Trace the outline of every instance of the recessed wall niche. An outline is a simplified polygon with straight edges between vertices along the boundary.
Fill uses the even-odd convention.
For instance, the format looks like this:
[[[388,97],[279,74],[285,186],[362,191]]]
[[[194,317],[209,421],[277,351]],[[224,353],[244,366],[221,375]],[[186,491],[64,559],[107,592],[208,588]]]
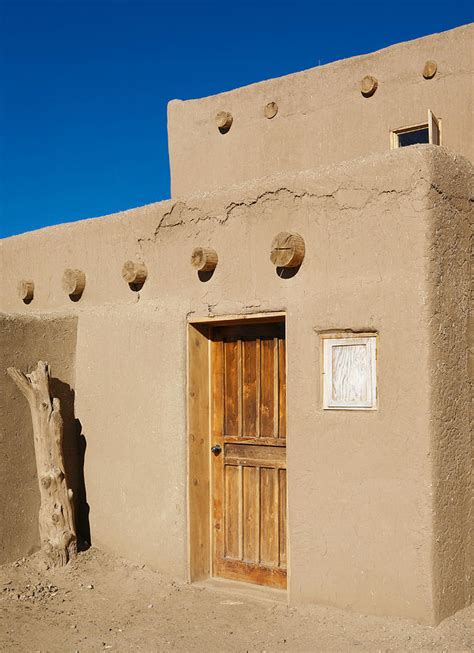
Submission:
[[[323,347],[323,409],[338,409],[355,410],[359,409],[374,410],[377,406],[376,369],[376,335],[352,336],[343,334],[332,336],[325,336],[322,341]]]

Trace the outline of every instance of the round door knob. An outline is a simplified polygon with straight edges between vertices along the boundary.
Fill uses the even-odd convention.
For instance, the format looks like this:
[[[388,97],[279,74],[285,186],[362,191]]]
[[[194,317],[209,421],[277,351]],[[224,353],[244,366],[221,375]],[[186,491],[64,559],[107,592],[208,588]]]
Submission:
[[[222,450],[222,447],[218,444],[216,444],[211,447],[211,452],[216,456],[220,454]]]

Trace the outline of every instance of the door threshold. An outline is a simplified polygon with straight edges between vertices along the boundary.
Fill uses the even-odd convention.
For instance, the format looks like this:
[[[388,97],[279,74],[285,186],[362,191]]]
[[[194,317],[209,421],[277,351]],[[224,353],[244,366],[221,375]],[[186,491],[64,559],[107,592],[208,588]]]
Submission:
[[[288,603],[287,590],[270,587],[217,577],[212,577],[192,584],[206,589],[215,590],[243,598],[250,599],[281,603],[286,605]]]

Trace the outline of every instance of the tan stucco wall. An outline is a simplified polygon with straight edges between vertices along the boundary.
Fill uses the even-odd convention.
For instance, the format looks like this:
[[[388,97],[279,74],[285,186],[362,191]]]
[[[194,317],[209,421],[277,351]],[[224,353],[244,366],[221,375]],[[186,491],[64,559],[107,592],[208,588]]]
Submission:
[[[181,578],[188,575],[187,551],[186,320],[201,317],[283,311],[287,314],[288,366],[289,593],[292,603],[317,602],[374,613],[408,616],[431,623],[468,602],[468,586],[461,576],[468,569],[467,495],[470,490],[465,455],[469,456],[466,402],[467,370],[459,360],[466,334],[466,306],[464,289],[451,304],[451,283],[438,270],[438,256],[447,257],[441,263],[462,289],[467,284],[466,198],[471,170],[466,161],[439,148],[422,145],[286,177],[279,176],[221,193],[196,195],[180,202],[164,202],[100,219],[54,227],[1,242],[2,285],[0,299],[1,310],[47,315],[68,313],[78,318],[74,407],[87,441],[85,473],[93,543]],[[378,380],[380,408],[373,412],[322,411],[319,331],[352,328],[379,332]],[[294,278],[280,279],[268,258],[272,237],[281,230],[296,230],[306,241],[306,258]],[[201,283],[188,262],[193,248],[210,244],[219,253],[219,264],[210,282]],[[88,281],[82,300],[73,304],[61,289],[61,276],[66,266],[84,269]],[[132,292],[121,278],[122,263],[130,257],[145,261],[150,274],[140,294]],[[35,279],[35,300],[27,307],[16,296],[16,281],[29,277]],[[460,410],[446,420],[438,404],[459,396]],[[460,470],[454,484],[442,479]],[[441,399],[446,386],[450,398]]]
[[[432,452],[434,467],[433,491],[435,508],[434,519],[435,562],[437,610],[440,619],[452,613],[454,607],[471,601],[474,588],[472,548],[473,539],[473,519],[472,508],[473,488],[471,479],[474,452],[469,425],[471,394],[469,384],[469,347],[468,328],[470,305],[470,240],[474,214],[470,197],[472,193],[472,171],[454,160],[435,157],[432,162],[432,184],[437,194],[432,197],[430,206],[433,213],[429,238],[432,243],[429,250],[430,300],[433,314],[429,324],[431,332],[431,390]],[[451,189],[448,194],[442,195],[446,188]]]
[[[474,314],[472,309],[474,305],[474,251],[472,247],[474,226],[471,219],[471,247],[470,268],[471,274],[470,303],[470,308],[468,326],[468,373],[470,381],[470,389],[469,387],[471,401],[470,406],[470,430],[471,452],[470,460],[471,462],[471,492],[469,516],[468,522],[470,526],[470,537],[471,543],[468,555],[468,560],[470,559],[468,578],[470,579],[471,589],[471,601],[473,600],[474,590],[474,403],[473,399],[474,395]]]
[[[390,148],[390,130],[426,122],[429,108],[442,122],[442,145],[474,161],[473,119],[474,59],[474,25],[470,24],[450,31],[403,43],[366,55],[348,59],[197,100],[170,102],[168,113],[168,131],[173,198],[179,198],[198,191],[210,191],[280,173],[290,173],[386,151]],[[371,98],[361,96],[358,84],[366,74],[378,79],[378,89]],[[214,121],[218,111],[230,111],[234,120],[229,132],[221,135]],[[436,60],[439,71],[432,80],[423,79],[422,72],[426,60]],[[278,115],[269,121],[262,112],[268,102],[278,103]]]
[[[28,404],[6,372],[7,367],[14,366],[26,371],[32,368],[38,360],[46,360],[52,365],[53,388],[62,401],[63,414],[66,420],[65,437],[65,462],[73,490],[79,487],[76,452],[76,441],[72,416],[74,368],[77,317],[71,316],[46,319],[16,314],[10,315],[0,313],[0,540],[0,564],[27,555],[39,547],[38,517],[39,493],[36,471],[31,418]]]
[[[78,410],[88,445],[85,466],[86,487],[90,511],[92,540],[95,545],[137,561],[151,564],[166,574],[187,578],[186,546],[186,490],[185,337],[185,314],[181,298],[167,308],[159,302],[146,302],[130,305],[99,307],[81,315],[79,320],[76,381]]]

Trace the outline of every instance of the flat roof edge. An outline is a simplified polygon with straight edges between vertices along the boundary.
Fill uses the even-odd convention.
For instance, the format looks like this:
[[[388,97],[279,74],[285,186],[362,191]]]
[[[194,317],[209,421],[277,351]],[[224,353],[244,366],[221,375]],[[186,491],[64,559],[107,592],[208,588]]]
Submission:
[[[325,64],[308,68],[250,83],[243,86],[225,90],[214,94],[184,100],[177,98],[170,99],[167,106],[184,103],[189,104],[196,103],[213,98],[224,97],[241,91],[245,91],[265,85],[278,80],[284,80],[290,78],[296,78],[315,71],[325,71],[332,66],[335,69],[348,64],[357,63],[365,59],[370,60],[370,59],[397,49],[401,49],[408,46],[414,46],[421,42],[434,41],[451,36],[454,33],[474,31],[474,23],[469,23],[447,30],[430,34],[405,41],[397,42],[377,50],[332,61]]]

